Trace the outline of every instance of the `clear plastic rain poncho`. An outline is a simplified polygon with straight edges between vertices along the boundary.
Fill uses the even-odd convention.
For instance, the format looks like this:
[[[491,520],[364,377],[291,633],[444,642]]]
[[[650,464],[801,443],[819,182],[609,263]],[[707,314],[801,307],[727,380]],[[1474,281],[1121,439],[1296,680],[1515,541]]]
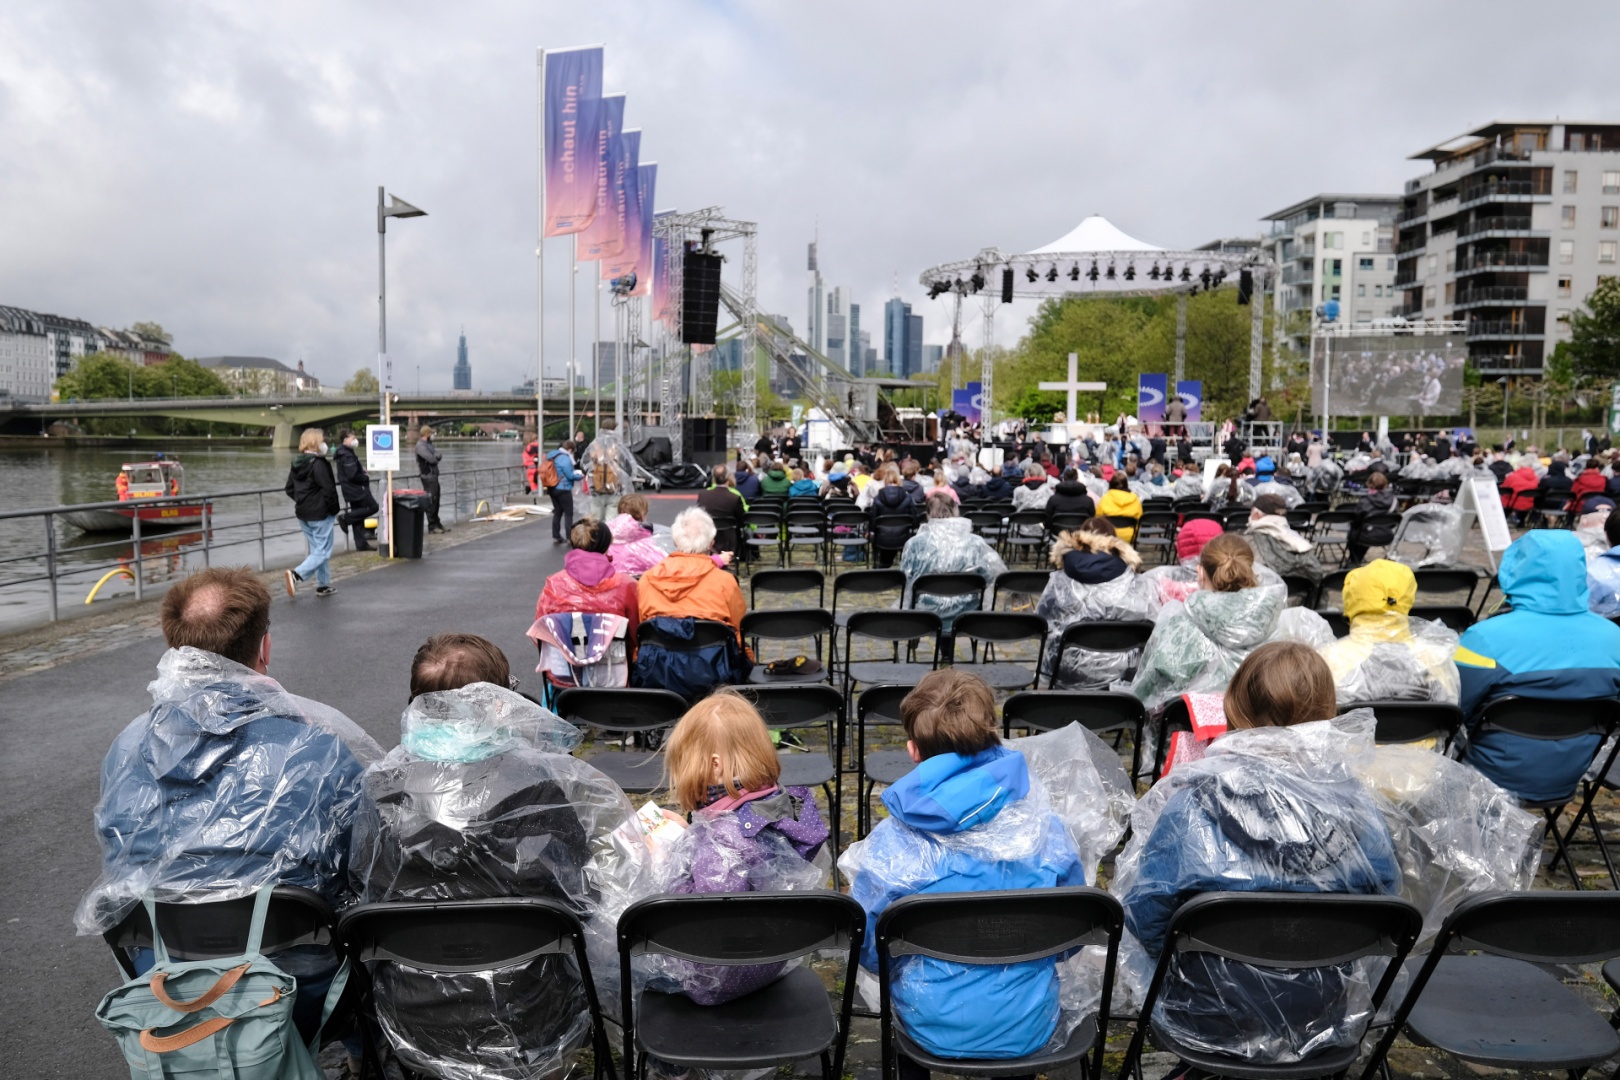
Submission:
[[[1390,834],[1376,800],[1356,776],[1372,759],[1374,722],[1370,711],[1358,710],[1338,718],[1293,726],[1233,731],[1210,744],[1205,758],[1179,766],[1140,800],[1132,819],[1132,838],[1117,861],[1110,889],[1124,905],[1128,935],[1120,969],[1131,998],[1140,1003],[1164,947],[1171,917],[1184,901],[1208,891],[1281,891],[1393,895],[1403,882]],[[1329,967],[1283,969],[1244,964],[1201,953],[1184,953],[1173,960],[1156,1007],[1155,1020],[1170,1036],[1192,1048],[1272,1064],[1298,1061],[1330,1048],[1356,1045],[1371,1018],[1371,992],[1384,967],[1375,957]]]
[[[1174,499],[1190,498],[1203,499],[1205,494],[1203,481],[1201,475],[1189,468],[1175,482],[1172,489],[1172,494]]]
[[[973,533],[971,520],[954,517],[926,521],[903,547],[898,565],[907,578],[904,606],[937,612],[946,631],[950,630],[956,616],[979,607],[979,601],[972,595],[943,597],[926,595],[914,601],[911,595],[912,584],[923,574],[974,572],[990,583],[1008,568],[1003,560],[983,538]]]
[[[1317,612],[1286,606],[1286,589],[1280,585],[1261,585],[1232,592],[1194,591],[1183,604],[1173,602],[1160,611],[1154,632],[1146,645],[1131,690],[1151,711],[1186,692],[1224,690],[1239,665],[1258,645],[1277,640],[1296,640],[1317,648],[1333,638],[1329,627]]]
[[[640,891],[647,858],[631,805],[619,788],[586,762],[568,755],[581,739],[576,728],[505,687],[480,682],[461,689],[420,695],[401,717],[402,744],[365,772],[366,805],[356,819],[350,870],[362,901],[431,900],[524,896],[556,899],[576,911],[586,928],[592,972],[605,1007],[618,993],[615,927],[618,915]],[[397,961],[372,965],[377,1019],[396,1054],[408,1065],[451,1080],[553,1076],[567,1072],[575,1051],[589,1043],[589,1014],[573,959],[546,954],[509,969],[448,974],[417,970]]]
[[[1059,651],[1062,633],[1070,626],[1081,622],[1151,620],[1158,606],[1154,585],[1138,574],[1140,555],[1119,538],[1075,531],[1063,534],[1054,545],[1052,559],[1056,567],[1037,603],[1035,612],[1047,620],[1048,634],[1045,670],[1056,673],[1056,686],[1066,689],[1104,689],[1130,679],[1140,658],[1140,651],[1102,652],[1073,647]],[[1064,570],[1064,557],[1075,550],[1095,556],[1115,555],[1123,564],[1117,576],[1094,583],[1077,580]]]
[[[1397,475],[1401,479],[1423,481],[1441,479],[1441,473],[1439,468],[1432,458],[1414,453],[1411,460],[1399,470]]]
[[[1588,548],[1587,580],[1589,591],[1589,611],[1611,618],[1620,614],[1620,548],[1608,548],[1594,556]]]
[[[339,712],[287,693],[275,680],[213,653],[186,647],[166,651],[148,688],[154,705],[121,732],[104,759],[95,821],[102,847],[102,873],[79,903],[74,920],[80,934],[100,934],[116,926],[148,893],[159,901],[241,898],[273,883],[307,886],[340,907],[350,899],[345,871],[351,826],[361,797],[361,753],[371,754],[376,745]]]
[[[585,474],[592,494],[616,493],[625,494],[634,491],[635,460],[619,432],[613,428],[596,431],[594,438],[582,455],[580,467]]]
[[[1213,480],[1207,500],[1213,510],[1219,510],[1252,505],[1256,494],[1255,488],[1244,479],[1239,479],[1234,496],[1230,477],[1224,477]]]
[[[1156,619],[1161,611],[1172,602],[1183,602],[1198,589],[1199,556],[1193,554],[1175,564],[1152,567],[1142,573],[1142,579],[1152,587],[1156,602],[1152,617]],[[1256,579],[1260,585],[1284,586],[1281,576],[1257,560],[1254,568]]]
[[[1410,618],[1408,614],[1416,595],[1416,581],[1410,568],[1382,558],[1350,572],[1343,585],[1343,607],[1350,624],[1349,635],[1318,647],[1335,680],[1337,698],[1341,705],[1382,700],[1436,701],[1457,704],[1461,682],[1453,660],[1459,637],[1442,623]]]
[[[1094,883],[1095,865],[1085,866],[1073,838],[1075,832],[1103,827],[1108,831],[1088,843],[1088,856],[1097,857],[1119,807],[1118,776],[1107,770],[1107,757],[1118,757],[1093,735],[1086,741],[1067,734],[1036,748],[1034,761],[1027,758],[1029,787],[1023,796],[1007,802],[989,819],[955,832],[924,831],[893,816],[881,820],[867,837],[848,846],[837,863],[857,899],[868,909],[869,930],[877,907],[909,894],[954,887],[969,874],[996,882],[981,888],[1068,886]],[[1100,969],[1083,960],[1083,950],[1052,965],[1055,989],[1039,975],[1039,967],[1052,961],[1032,961],[1036,975],[1022,969],[1012,983],[1019,991],[1019,1007],[1000,1026],[1012,1037],[1044,1041],[1046,1048],[1062,1047],[1076,1026],[1100,1001]],[[926,1048],[928,1041],[920,1026],[974,1027],[951,1019],[965,1009],[962,1000],[941,1000],[948,986],[989,984],[1023,964],[1000,969],[913,956],[893,960],[891,994],[899,1023]],[[869,933],[857,982],[858,992],[869,1009],[880,1006],[875,943]],[[1045,786],[1048,775],[1056,782],[1099,783],[1101,788],[1066,791],[1055,800]],[[1060,761],[1066,752],[1087,755],[1090,761]],[[1059,812],[1075,814],[1073,826]]]
[[[1540,815],[1520,809],[1517,798],[1469,766],[1416,745],[1398,744],[1377,747],[1372,758],[1357,757],[1356,774],[1373,791],[1392,835],[1402,874],[1402,895],[1424,912],[1424,932],[1417,949],[1425,948],[1450,913],[1462,900],[1481,892],[1531,889],[1538,866],[1545,824]]]
[[[1295,485],[1284,483],[1274,480],[1266,480],[1254,486],[1255,497],[1266,494],[1275,494],[1283,498],[1287,508],[1292,510],[1305,501],[1304,497]]]
[[[1472,464],[1472,459],[1458,455],[1454,455],[1439,463],[1437,467],[1439,478],[1461,478],[1473,475],[1475,471]]]
[[[1466,535],[1463,527],[1462,512],[1456,505],[1432,503],[1418,503],[1404,511],[1398,534],[1398,543],[1393,541],[1386,557],[1414,568],[1454,566],[1458,564]]]
[[[1317,465],[1308,467],[1305,485],[1311,495],[1319,497],[1329,496],[1339,489],[1343,482],[1345,471],[1335,462],[1325,459]]]

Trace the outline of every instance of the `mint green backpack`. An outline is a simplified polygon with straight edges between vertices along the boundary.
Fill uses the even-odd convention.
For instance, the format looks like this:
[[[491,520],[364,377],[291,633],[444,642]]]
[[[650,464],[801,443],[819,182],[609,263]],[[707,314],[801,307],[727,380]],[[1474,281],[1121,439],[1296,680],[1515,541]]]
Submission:
[[[101,1001],[96,1017],[117,1038],[135,1080],[324,1080],[316,1061],[321,1037],[319,1030],[308,1046],[302,1042],[292,1017],[298,980],[282,972],[259,951],[273,885],[257,892],[245,954],[241,956],[185,962],[171,961],[160,935],[154,902],[147,898],[145,905],[153,932],[154,967],[110,993]],[[334,976],[323,1006],[321,1024],[323,1028],[341,996],[348,977],[347,958]]]

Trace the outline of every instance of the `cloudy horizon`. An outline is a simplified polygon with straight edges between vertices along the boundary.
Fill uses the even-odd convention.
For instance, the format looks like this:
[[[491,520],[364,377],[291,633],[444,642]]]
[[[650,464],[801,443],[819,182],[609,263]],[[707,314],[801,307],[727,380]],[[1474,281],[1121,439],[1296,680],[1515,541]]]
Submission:
[[[1238,2],[1190,7],[1029,3],[993,9],[964,2],[784,5],[719,1],[611,6],[285,3],[250,7],[154,0],[111,5],[65,0],[0,10],[0,269],[0,303],[122,327],[141,319],[163,323],[185,355],[269,355],[340,383],[376,354],[376,186],[427,209],[427,219],[389,223],[389,343],[403,387],[449,388],[458,331],[465,325],[477,389],[504,391],[535,371],[536,49],[606,42],[606,90],[627,93],[626,126],[642,128],[642,158],[659,162],[658,209],[715,207],[759,225],[759,306],[805,328],[805,245],[817,235],[826,287],[847,286],[877,342],[883,303],[896,289],[924,318],[930,344],[949,338],[947,300],[927,301],[917,274],[990,245],[1017,252],[1049,243],[1095,212],[1130,234],[1171,249],[1258,232],[1261,216],[1321,192],[1396,192],[1428,167],[1408,156],[1494,119],[1620,120],[1620,90],[1609,75],[1620,10],[1597,1],[1530,8],[1498,1],[1417,6],[1378,0],[1351,9]],[[568,240],[547,241],[546,375],[561,376],[568,349]],[[577,353],[590,355],[589,263],[581,270]],[[997,317],[998,339],[1016,340],[1033,305],[1022,302]]]

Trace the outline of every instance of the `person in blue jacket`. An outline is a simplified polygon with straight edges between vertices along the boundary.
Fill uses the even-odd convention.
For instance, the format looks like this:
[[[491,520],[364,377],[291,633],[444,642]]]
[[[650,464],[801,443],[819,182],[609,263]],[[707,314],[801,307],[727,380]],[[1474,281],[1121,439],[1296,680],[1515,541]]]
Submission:
[[[545,457],[551,460],[557,472],[558,484],[544,489],[552,506],[552,528],[554,545],[564,543],[572,529],[574,516],[573,489],[575,482],[585,480],[585,474],[577,468],[573,455],[577,447],[572,440],[566,440],[557,448],[547,453]]]
[[[1355,758],[1373,753],[1373,722],[1369,712],[1337,719],[1332,673],[1317,652],[1300,642],[1273,642],[1256,648],[1235,672],[1223,700],[1231,731],[1211,744],[1205,758],[1175,766],[1141,801],[1132,819],[1133,838],[1119,858],[1111,888],[1124,906],[1127,929],[1153,963],[1159,962],[1175,911],[1202,892],[1267,891],[1395,895],[1402,879],[1390,832],[1371,794],[1351,771]],[[1255,967],[1202,952],[1177,956],[1155,1007],[1155,1022],[1166,1034],[1192,1049],[1273,1065],[1301,1061],[1329,1048],[1357,1045],[1371,1018],[1369,973],[1355,965],[1292,969]]]
[[[870,973],[877,973],[876,922],[887,906],[907,895],[1084,885],[1084,870],[1069,833],[1038,786],[1034,790],[1025,756],[1000,744],[992,692],[979,677],[949,667],[927,674],[904,700],[900,711],[915,769],[884,792],[883,801],[891,816],[879,823],[844,866],[855,866],[851,894],[867,912],[868,928],[860,964]],[[905,1034],[921,1048],[941,1057],[1007,1059],[1031,1055],[1049,1044],[1060,1022],[1059,987],[1055,957],[1009,965],[966,965],[911,955],[896,959],[891,970],[891,995],[896,1018]],[[903,1056],[900,1063],[903,1080],[926,1077],[927,1072]]]
[[[1583,545],[1572,531],[1546,529],[1527,532],[1504,552],[1497,576],[1511,610],[1476,624],[1462,635],[1454,659],[1461,679],[1460,704],[1472,727],[1464,759],[1490,779],[1527,802],[1558,799],[1572,794],[1601,742],[1597,734],[1560,740],[1538,740],[1505,733],[1472,730],[1485,703],[1508,694],[1566,700],[1613,697],[1620,693],[1620,627],[1589,611],[1589,590]]]

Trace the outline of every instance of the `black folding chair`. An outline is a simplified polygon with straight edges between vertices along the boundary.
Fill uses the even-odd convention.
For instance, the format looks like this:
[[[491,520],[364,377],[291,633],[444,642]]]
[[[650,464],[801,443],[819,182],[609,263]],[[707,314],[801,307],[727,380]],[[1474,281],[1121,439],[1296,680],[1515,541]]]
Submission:
[[[913,684],[938,665],[941,652],[940,616],[932,612],[911,610],[878,610],[853,612],[845,629],[845,693],[848,698],[853,686],[895,682]],[[858,638],[890,646],[889,660],[855,660],[854,645]],[[932,645],[931,656],[926,662],[913,659],[925,640]],[[906,659],[901,658],[901,643],[906,645]]]
[[[1317,583],[1306,577],[1294,575],[1283,575],[1282,579],[1287,591],[1287,603],[1291,606],[1298,606],[1306,608],[1314,608],[1314,602],[1317,587]]]
[[[1052,573],[1050,569],[1036,570],[1009,570],[997,575],[992,587],[991,610],[999,610],[1003,594],[1014,597],[1034,599],[1027,603],[1027,610],[1033,610],[1034,604],[1044,592]],[[1021,605],[1017,610],[1026,609]]]
[[[689,638],[679,637],[660,628],[653,620],[643,620],[637,626],[637,661],[632,666],[632,679],[647,687],[647,680],[656,676],[641,665],[646,650],[650,647],[669,653],[699,653],[721,647],[731,652],[734,666],[742,662],[742,652],[738,631],[726,623],[708,619],[693,619],[693,635]],[[674,692],[693,703],[712,692],[714,685],[698,681],[688,682],[678,678],[671,680],[673,684],[660,687]],[[667,668],[662,674],[665,678],[670,674]],[[707,671],[702,678],[707,679]]]
[[[1012,727],[1021,727],[1037,732],[1054,730],[1078,722],[1098,736],[1113,734],[1115,750],[1124,732],[1130,732],[1133,742],[1132,778],[1137,777],[1143,732],[1147,719],[1146,710],[1140,699],[1127,692],[1103,691],[1033,690],[1012,694],[1003,705],[1003,734],[1010,737]]]
[[[1589,779],[1583,776],[1583,803],[1565,833],[1565,843],[1571,845],[1576,843],[1575,837],[1584,820],[1589,824],[1594,834],[1594,840],[1604,861],[1614,888],[1620,891],[1620,876],[1613,861],[1600,825],[1592,808],[1592,801],[1599,788],[1612,792],[1620,790],[1620,759],[1612,759],[1607,770]],[[1620,972],[1620,965],[1616,965],[1616,970]]]
[[[1102,621],[1077,623],[1065,628],[1060,637],[1055,660],[1048,674],[1048,689],[1058,689],[1056,682],[1062,666],[1063,653],[1071,647],[1089,651],[1122,653],[1141,650],[1151,636],[1154,624],[1147,620],[1130,621]]]
[[[898,568],[847,571],[834,576],[832,584],[832,609],[836,627],[846,627],[850,616],[855,610],[875,610],[873,607],[841,607],[840,600],[846,595],[867,601],[890,593],[894,594],[894,602],[883,607],[897,609],[902,601],[906,584],[905,573]],[[832,666],[837,667],[837,639],[836,634],[831,644]]]
[[[1440,606],[1414,606],[1408,614],[1413,618],[1419,618],[1434,622],[1438,622],[1460,635],[1478,621],[1472,608],[1465,606],[1442,605]]]
[[[770,659],[761,652],[761,641],[813,641],[815,661],[823,661],[823,640],[836,633],[831,612],[821,608],[801,609],[750,611],[743,616],[740,626],[741,635],[753,650],[756,662],[749,675],[750,684],[771,685],[790,683],[809,684],[830,682],[831,672],[826,665],[817,663],[821,670],[807,673],[771,674],[766,666]]]
[[[1554,528],[1556,518],[1562,524],[1563,519],[1567,519],[1569,506],[1572,500],[1571,492],[1566,491],[1541,491],[1536,494],[1529,524],[1533,528]]]
[[[882,684],[872,686],[862,692],[856,702],[855,737],[855,762],[860,803],[857,809],[857,835],[864,836],[869,829],[871,796],[877,784],[892,785],[916,767],[907,750],[880,750],[868,753],[866,747],[868,728],[902,726],[901,705],[905,697],[915,688],[914,684]]]
[[[1139,518],[1127,515],[1105,515],[1106,519],[1115,529],[1120,538],[1134,545],[1135,538],[1139,524]]]
[[[1370,529],[1388,530],[1391,534],[1391,539],[1386,544],[1368,544],[1364,546],[1383,548],[1386,555],[1394,550],[1395,538],[1398,534],[1402,521],[1402,515],[1395,513],[1371,513],[1360,517],[1354,532],[1360,543],[1366,543],[1359,540]],[[1347,547],[1345,555],[1346,561],[1350,557]]]
[[[1194,1049],[1175,1040],[1161,1025],[1153,1012],[1175,961],[1196,952],[1265,968],[1300,969],[1339,966],[1364,957],[1384,957],[1389,960],[1372,995],[1369,1017],[1377,1014],[1422,928],[1422,915],[1412,903],[1396,897],[1317,893],[1217,892],[1201,894],[1183,904],[1172,917],[1159,960],[1142,1005],[1142,1016],[1119,1071],[1121,1078],[1137,1074],[1150,1029],[1155,1045],[1187,1063],[1220,1076],[1258,1080],[1299,1080],[1306,1077],[1342,1076],[1360,1057],[1360,1040],[1351,1046],[1327,1048],[1299,1062],[1273,1064]],[[1236,1029],[1245,1027],[1243,997],[1222,1000],[1232,1015],[1227,1022]]]
[[[970,611],[958,616],[953,627],[953,639],[970,643],[969,659],[965,662],[956,660],[956,666],[977,675],[995,690],[1018,690],[1038,685],[1048,633],[1046,619],[1036,614],[988,611]],[[993,654],[997,646],[1010,646],[1031,641],[1036,647],[1032,667],[1023,667],[1020,660],[1009,658],[996,659]],[[982,662],[979,654],[981,645],[984,649]]]
[[[777,556],[778,566],[782,565],[784,556],[783,547],[786,531],[780,510],[763,507],[757,504],[743,515],[743,547],[747,561],[751,563],[770,549],[774,549]]]
[[[1464,606],[1472,606],[1474,593],[1481,579],[1479,574],[1473,569],[1418,568],[1414,572],[1417,594],[1420,598],[1425,594],[1466,592],[1466,596],[1462,602]]]
[[[1341,611],[1319,612],[1336,638],[1343,638],[1348,636],[1350,631],[1350,623],[1348,617]]]
[[[685,699],[670,690],[646,688],[609,688],[587,687],[564,689],[557,697],[555,711],[561,717],[578,726],[621,736],[627,744],[636,736],[646,738],[674,725],[689,708]],[[628,793],[643,794],[659,790],[663,784],[663,758],[660,752],[649,751],[598,751],[588,758],[591,765],[606,775]]]
[[[984,597],[988,583],[980,574],[972,572],[922,573],[911,584],[909,610],[928,610],[922,603],[922,597],[931,597],[938,601],[954,601],[969,597],[971,605],[964,610],[981,610],[984,606]],[[951,631],[946,631],[942,638],[942,650],[947,658],[954,658],[954,638]]]
[[[1136,539],[1136,548],[1141,552],[1159,551],[1161,562],[1173,562],[1174,544],[1174,536],[1176,529],[1176,515],[1167,511],[1162,512],[1151,511],[1143,513]]]
[[[1017,561],[1020,552],[1029,554],[1036,561],[1046,549],[1048,542],[1048,529],[1043,511],[1035,509],[1014,511],[1007,519],[1001,538],[1009,559]]]
[[[648,1055],[682,1070],[737,1070],[772,1067],[819,1057],[824,1080],[842,1077],[856,981],[856,968],[865,931],[865,913],[858,903],[841,893],[820,890],[648,897],[629,906],[617,922],[625,1040],[624,1061],[628,1077],[643,1077]],[[840,1009],[834,1013],[822,980],[808,964],[797,966],[778,979],[735,1000],[716,1005],[698,1005],[683,993],[632,992],[632,959],[639,955],[663,954],[691,963],[725,967],[775,965],[826,948],[845,953]]]
[[[513,970],[516,976],[540,957],[553,956],[559,973],[577,977],[589,1018],[596,1077],[617,1077],[586,951],[585,932],[576,913],[554,899],[531,897],[499,898],[362,904],[346,911],[338,925],[354,966],[370,973],[387,964],[395,967],[390,980],[424,995],[443,994],[441,976]],[[486,984],[493,987],[514,986],[509,1005],[514,1010],[533,1009],[537,1014],[529,1018],[537,1027],[552,1020],[558,1003],[542,995],[521,992],[515,987],[530,987],[521,977],[513,979],[492,979]],[[442,1062],[420,1059],[419,1052],[395,1044],[394,1051],[409,1067],[431,1071]],[[488,1062],[459,1060],[455,1064],[478,1070]],[[413,1047],[421,1044],[408,1030],[399,1032]],[[509,1066],[515,1070],[525,1064],[514,1060]],[[475,1053],[485,1048],[475,1042],[471,1048]],[[502,1016],[521,1024],[521,1016]]]
[[[742,691],[761,713],[767,728],[779,731],[798,731],[822,728],[826,739],[826,752],[779,749],[777,753],[782,769],[779,779],[780,786],[821,787],[827,798],[832,853],[836,853],[840,840],[842,739],[845,726],[845,698],[837,688],[825,685],[748,686]]]
[[[1415,1044],[1443,1051],[1468,1063],[1513,1071],[1566,1070],[1572,1079],[1620,1052],[1620,1035],[1547,967],[1594,963],[1620,956],[1620,892],[1527,891],[1486,893],[1463,900],[1446,920],[1361,1076],[1370,1080],[1403,1029]]]
[[[1487,700],[1471,733],[1474,738],[1490,732],[1501,732],[1539,741],[1560,740],[1595,734],[1601,742],[1620,727],[1620,701],[1612,698],[1582,699],[1542,698],[1512,695]],[[1583,888],[1566,846],[1566,834],[1559,829],[1558,821],[1567,805],[1580,798],[1575,825],[1589,812],[1598,785],[1586,784],[1584,794],[1578,784],[1567,795],[1545,800],[1520,800],[1521,806],[1542,812],[1547,822],[1547,830],[1555,844],[1555,861],[1562,860],[1576,889]],[[1620,751],[1619,739],[1597,771],[1598,776],[1607,775]]]
[[[816,563],[825,562],[830,535],[827,517],[819,507],[812,509],[796,509],[790,504],[785,520],[784,555],[786,565],[791,567],[793,563],[793,554],[796,549],[810,547]]]
[[[883,1080],[896,1080],[900,1056],[925,1069],[961,1075],[1004,1077],[1048,1073],[1078,1061],[1082,1078],[1100,1080],[1114,973],[1124,917],[1118,900],[1098,888],[1067,887],[946,894],[913,894],[891,904],[879,918],[875,930],[879,969]],[[1065,956],[1090,945],[1104,948],[1101,998],[1095,1011],[1082,1018],[1061,1048],[1014,1059],[946,1059],[924,1049],[905,1033],[905,1017],[896,1017],[890,990],[897,964],[911,957],[927,957],[950,963],[978,966],[1003,966]],[[1015,1005],[992,997],[954,1006],[998,1013]]]
[[[1328,572],[1323,577],[1316,591],[1314,606],[1320,611],[1324,601],[1330,592],[1339,594],[1339,608],[1343,606],[1342,596],[1345,580],[1349,571],[1344,569],[1339,569]]]
[[[840,560],[855,561],[846,557],[851,550],[858,552],[863,565],[871,566],[871,539],[869,533],[869,518],[864,512],[853,509],[834,511],[829,514],[829,561],[833,551],[838,551]]]
[[[1324,510],[1317,513],[1313,521],[1312,538],[1319,559],[1327,548],[1338,548],[1338,558],[1342,559],[1347,553],[1351,535],[1359,514],[1353,510]]]
[[[782,595],[805,593],[813,590],[816,594],[816,607],[825,607],[825,576],[820,570],[812,569],[760,570],[750,577],[750,609],[756,610],[760,608],[759,599],[761,591]]]
[[[1375,717],[1375,743],[1380,744],[1414,743],[1433,739],[1442,753],[1448,749],[1465,723],[1465,717],[1458,706],[1443,702],[1395,700],[1342,704],[1339,710],[1341,714],[1357,708],[1371,708]]]

